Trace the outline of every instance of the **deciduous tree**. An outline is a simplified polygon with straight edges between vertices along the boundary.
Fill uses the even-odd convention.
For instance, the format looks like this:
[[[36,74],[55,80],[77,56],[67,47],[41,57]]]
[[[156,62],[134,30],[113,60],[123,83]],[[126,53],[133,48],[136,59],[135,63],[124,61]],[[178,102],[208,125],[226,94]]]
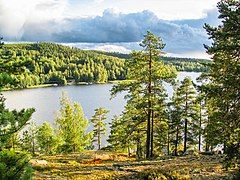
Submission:
[[[62,140],[62,151],[65,152],[77,152],[81,151],[91,143],[92,133],[88,133],[86,132],[88,125],[88,121],[85,116],[81,106],[77,103],[71,103],[71,102],[67,96],[67,95],[63,93],[60,103],[61,107],[58,115],[56,119],[58,137]]]

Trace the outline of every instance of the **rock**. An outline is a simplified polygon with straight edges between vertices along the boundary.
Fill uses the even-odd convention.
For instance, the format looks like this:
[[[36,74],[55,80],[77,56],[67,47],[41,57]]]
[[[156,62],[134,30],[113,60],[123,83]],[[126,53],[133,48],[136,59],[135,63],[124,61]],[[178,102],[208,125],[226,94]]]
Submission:
[[[38,165],[46,165],[49,163],[45,160],[41,160],[34,159],[30,160],[30,164],[35,165],[35,166]]]

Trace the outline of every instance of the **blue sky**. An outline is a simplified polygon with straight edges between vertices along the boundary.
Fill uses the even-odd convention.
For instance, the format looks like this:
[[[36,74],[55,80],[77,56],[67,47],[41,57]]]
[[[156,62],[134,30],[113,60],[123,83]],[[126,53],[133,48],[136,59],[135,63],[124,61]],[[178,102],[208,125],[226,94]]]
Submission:
[[[204,51],[203,44],[210,44],[205,31],[202,27],[205,22],[215,26],[219,24],[217,17],[218,13],[216,9],[217,0],[0,0],[0,34],[8,41],[51,41],[65,43],[77,43],[77,46],[81,48],[90,47],[91,49],[128,51],[139,48],[136,42],[140,41],[147,30],[150,30],[157,35],[162,37],[166,45],[165,51],[170,54],[181,55],[205,56]]]

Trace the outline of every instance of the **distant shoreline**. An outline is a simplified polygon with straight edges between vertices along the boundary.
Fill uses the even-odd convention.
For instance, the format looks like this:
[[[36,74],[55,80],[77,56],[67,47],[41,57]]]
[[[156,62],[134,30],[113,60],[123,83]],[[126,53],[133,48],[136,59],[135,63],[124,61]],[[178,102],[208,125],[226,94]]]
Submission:
[[[104,83],[90,82],[85,82],[71,83],[67,83],[66,85],[50,84],[42,84],[38,85],[30,86],[23,88],[5,88],[1,89],[2,92],[11,91],[19,90],[34,89],[40,88],[55,87],[60,87],[69,86],[76,85],[74,86],[83,85],[95,85],[100,84],[98,85],[103,84],[116,84],[120,82],[128,81],[132,81],[130,80],[115,80],[113,81],[109,81]]]

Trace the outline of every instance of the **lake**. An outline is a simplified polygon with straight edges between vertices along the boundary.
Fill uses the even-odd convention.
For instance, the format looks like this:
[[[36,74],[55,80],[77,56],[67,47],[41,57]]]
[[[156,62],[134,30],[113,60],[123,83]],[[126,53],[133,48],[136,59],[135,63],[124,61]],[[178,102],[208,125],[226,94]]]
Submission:
[[[114,115],[119,115],[123,110],[126,102],[124,99],[124,93],[118,95],[114,98],[110,100],[110,90],[114,84],[94,84],[92,85],[75,85],[67,86],[51,87],[32,89],[17,90],[11,91],[6,91],[2,93],[6,99],[6,106],[11,109],[18,109],[34,107],[37,111],[33,114],[32,118],[38,125],[43,123],[43,122],[47,121],[54,125],[54,119],[59,108],[60,108],[60,104],[59,100],[63,91],[67,92],[67,93],[72,101],[79,102],[82,106],[86,116],[89,120],[94,113],[94,109],[99,107],[103,107],[110,110],[107,120],[107,135],[103,139],[103,145],[106,144],[106,140],[108,135],[110,131],[109,127],[109,123]],[[196,78],[200,75],[200,73],[190,72],[181,72],[178,74],[178,78],[180,81],[184,79],[184,77],[189,76],[196,82]],[[173,92],[172,88],[168,85],[165,85],[169,95],[171,96]],[[91,124],[88,129],[89,130],[93,129],[92,128]]]

